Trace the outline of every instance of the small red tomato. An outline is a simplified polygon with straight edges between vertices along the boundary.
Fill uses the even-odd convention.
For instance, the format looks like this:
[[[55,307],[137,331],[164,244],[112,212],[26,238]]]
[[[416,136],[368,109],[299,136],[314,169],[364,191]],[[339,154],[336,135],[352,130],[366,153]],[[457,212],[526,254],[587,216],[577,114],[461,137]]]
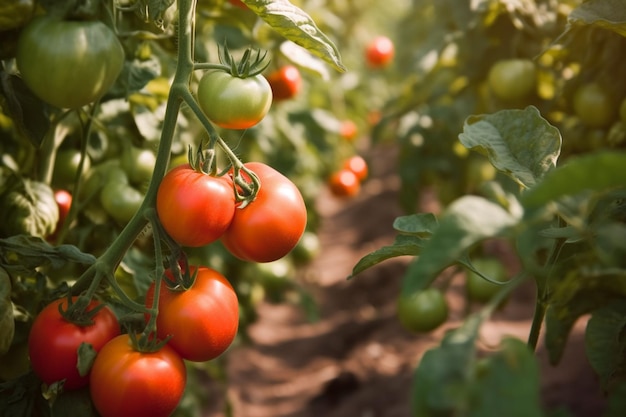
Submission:
[[[346,120],[341,123],[339,131],[339,135],[344,139],[348,141],[352,141],[356,138],[358,131],[357,125],[351,120]]]
[[[300,72],[294,65],[286,65],[268,75],[267,79],[272,90],[273,97],[274,101],[290,99],[297,95],[301,88],[302,80]]]
[[[139,352],[133,347],[128,334],[123,334],[109,341],[100,351],[93,365],[90,378],[90,395],[100,416],[105,417],[166,417],[171,415],[182,398],[186,383],[186,367],[181,357],[167,344],[154,352]]]
[[[184,246],[197,247],[206,245],[218,239],[230,225],[235,212],[235,199],[232,182],[229,176],[216,177],[194,170],[188,163],[178,166],[167,173],[160,184],[157,194],[156,207],[158,216],[164,229],[175,241]]]
[[[328,185],[333,195],[340,197],[352,197],[357,195],[360,190],[360,182],[355,173],[347,169],[341,169],[331,175],[328,180]]]
[[[395,50],[393,42],[388,38],[384,36],[379,36],[375,38],[367,45],[365,53],[368,65],[373,68],[380,68],[389,64],[393,58]]]
[[[344,163],[343,168],[352,171],[357,177],[360,182],[366,179],[368,175],[368,166],[366,162],[362,157],[358,155],[354,155],[346,160]]]
[[[251,162],[244,164],[247,168],[256,174],[260,181],[261,186],[255,200],[243,208],[237,208],[231,224],[221,238],[221,242],[235,256],[243,260],[261,263],[274,261],[287,255],[296,245],[300,239],[306,227],[307,219],[307,210],[303,197],[294,183],[286,177],[268,165],[258,162]]]
[[[157,334],[160,339],[172,336],[168,343],[182,358],[192,361],[199,362],[208,361],[222,354],[233,342],[238,330],[239,310],[238,298],[231,284],[222,274],[208,267],[193,267],[190,272],[197,271],[195,282],[188,290],[170,290],[163,282],[160,288],[157,322]],[[154,299],[155,284],[153,282],[148,289],[145,302],[147,307],[151,307]],[[171,272],[166,271],[166,275],[171,276]]]
[[[63,387],[67,390],[72,390],[87,386],[90,377],[80,375],[76,366],[78,358],[77,350],[82,343],[90,343],[97,352],[109,341],[120,334],[120,326],[114,313],[107,307],[101,308],[93,318],[93,324],[86,326],[80,326],[66,320],[59,312],[59,305],[67,309],[67,299],[63,298],[54,301],[43,309],[34,320],[29,336],[28,343],[29,356],[33,370],[45,384],[51,384],[58,381],[65,380]],[[100,303],[93,299],[88,307],[88,311],[98,307]]]

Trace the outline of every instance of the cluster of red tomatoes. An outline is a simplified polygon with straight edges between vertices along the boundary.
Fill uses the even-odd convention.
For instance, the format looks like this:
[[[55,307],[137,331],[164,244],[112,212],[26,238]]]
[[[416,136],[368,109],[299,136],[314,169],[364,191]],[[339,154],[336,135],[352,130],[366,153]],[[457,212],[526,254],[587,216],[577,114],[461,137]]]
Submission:
[[[283,257],[294,248],[305,230],[307,219],[307,211],[302,195],[292,181],[268,165],[258,162],[250,162],[243,165],[259,178],[260,186],[255,199],[243,208],[236,203],[234,179],[232,173],[221,176],[213,176],[195,170],[187,164],[176,167],[167,173],[160,185],[157,195],[156,208],[161,224],[170,237],[183,246],[194,247],[203,246],[220,239],[223,245],[235,256],[242,260],[256,262],[270,262]],[[247,175],[242,169],[241,174],[245,179]]]
[[[364,158],[358,155],[354,155],[345,160],[341,167],[336,171],[331,174],[328,180],[328,186],[333,195],[340,197],[352,197],[358,195],[361,187],[361,183],[368,177],[368,165]]]
[[[190,269],[196,276],[192,286],[186,290],[172,289],[164,284],[160,287],[157,323],[157,338],[168,342],[164,345],[144,351],[138,348],[129,334],[122,334],[117,317],[109,307],[93,299],[86,308],[91,325],[74,324],[59,311],[68,309],[68,299],[58,299],[44,308],[33,323],[28,342],[32,370],[48,385],[63,381],[63,390],[70,391],[88,386],[93,403],[101,416],[167,416],[176,408],[183,394],[186,382],[186,371],[184,360],[202,362],[216,358],[230,346],[237,334],[239,315],[237,296],[229,281],[215,270],[205,267]],[[96,355],[92,366],[81,362],[79,352],[84,349],[91,350]],[[154,299],[155,283],[147,291],[145,302],[147,310],[151,307]],[[171,278],[172,273],[166,272],[166,276]]]

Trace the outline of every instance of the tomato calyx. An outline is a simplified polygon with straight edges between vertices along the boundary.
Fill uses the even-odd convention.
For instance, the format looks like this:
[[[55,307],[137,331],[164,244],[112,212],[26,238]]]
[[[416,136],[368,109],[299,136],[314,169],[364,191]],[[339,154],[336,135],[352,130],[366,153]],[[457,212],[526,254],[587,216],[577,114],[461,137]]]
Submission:
[[[102,308],[106,307],[106,304],[101,303],[87,311],[87,309],[91,302],[91,298],[87,296],[81,296],[77,297],[67,297],[67,308],[65,308],[61,302],[58,306],[59,314],[66,320],[78,326],[84,327],[94,325],[94,318]]]
[[[223,69],[228,69],[231,75],[236,77],[243,78],[252,77],[262,73],[269,65],[270,61],[267,59],[267,51],[262,52],[258,49],[254,50],[250,48],[246,49],[241,59],[236,61],[225,44],[223,48],[219,48],[218,53],[220,63],[223,65]]]

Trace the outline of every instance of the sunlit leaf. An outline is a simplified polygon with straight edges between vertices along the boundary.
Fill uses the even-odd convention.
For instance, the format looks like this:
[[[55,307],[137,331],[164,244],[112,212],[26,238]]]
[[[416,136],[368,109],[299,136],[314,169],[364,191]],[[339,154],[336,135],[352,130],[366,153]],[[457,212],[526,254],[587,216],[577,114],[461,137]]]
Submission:
[[[394,229],[401,233],[419,236],[430,235],[435,231],[438,225],[438,222],[434,214],[430,213],[418,213],[413,215],[402,216],[395,219],[393,225]]]
[[[298,7],[292,4],[287,0],[242,0],[246,5],[275,30],[287,39],[305,48],[331,65],[340,72],[344,72],[345,68],[341,60],[340,54],[337,48],[334,44],[317,26],[310,16]]]
[[[537,208],[563,196],[575,194],[588,190],[602,191],[610,188],[623,186],[626,182],[626,153],[613,151],[604,151],[582,156],[569,158],[567,163],[548,173],[542,181],[522,195],[522,205],[527,208]]]
[[[356,265],[353,267],[352,276],[354,276],[388,259],[401,256],[417,256],[425,245],[425,240],[416,236],[406,235],[398,235],[392,245],[384,246],[368,254],[358,261]]]
[[[528,188],[533,186],[549,171],[555,167],[560,151],[562,139],[558,129],[548,123],[534,106],[528,106],[525,110],[513,109],[502,110],[492,114],[469,116],[465,121],[463,131],[459,136],[461,143],[468,148],[486,155],[496,168],[509,176],[523,187]]]
[[[594,25],[611,30],[623,36],[626,36],[626,8],[623,0],[589,0],[584,2],[570,13],[568,20],[569,25]]]
[[[517,218],[498,205],[478,196],[464,196],[452,203],[443,214],[439,221],[439,226],[435,231],[425,247],[421,251],[420,256],[412,263],[406,272],[404,283],[403,292],[409,294],[427,287],[437,276],[442,270],[456,262],[473,245],[489,237],[505,236],[513,226],[517,224]]]

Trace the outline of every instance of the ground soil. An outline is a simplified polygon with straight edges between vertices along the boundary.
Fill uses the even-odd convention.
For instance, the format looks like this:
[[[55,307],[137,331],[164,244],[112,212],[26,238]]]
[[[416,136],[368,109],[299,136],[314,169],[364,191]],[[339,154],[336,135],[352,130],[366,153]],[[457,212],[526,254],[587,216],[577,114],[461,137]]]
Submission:
[[[214,396],[228,399],[233,417],[410,417],[409,400],[413,370],[424,352],[437,344],[446,330],[459,324],[468,308],[463,295],[463,273],[454,274],[447,295],[451,309],[449,323],[429,334],[413,335],[404,330],[396,319],[395,304],[402,276],[409,259],[401,258],[387,261],[347,281],[352,268],[362,256],[379,247],[392,242],[395,235],[391,226],[395,217],[403,214],[397,203],[399,184],[394,168],[395,150],[382,145],[369,153],[371,175],[358,197],[348,200],[336,199],[326,192],[320,194],[317,208],[321,216],[319,235],[323,249],[318,258],[299,272],[297,278],[312,294],[319,308],[320,320],[309,322],[300,307],[288,303],[278,304],[262,303],[259,308],[259,319],[249,329],[252,345],[235,348],[228,356],[226,388],[215,388]],[[585,358],[583,336],[585,321],[581,320],[576,326],[562,362],[556,367],[549,365],[541,344],[537,351],[542,371],[542,397],[547,409],[565,408],[573,417],[601,416],[604,404],[596,379]],[[504,334],[527,339],[535,296],[531,286],[520,290],[483,328],[481,345],[486,348],[495,345]],[[509,269],[516,269],[516,259],[497,246],[494,250],[508,260]],[[223,404],[206,412],[207,417],[224,417]],[[423,210],[437,210],[427,197],[423,202]]]

